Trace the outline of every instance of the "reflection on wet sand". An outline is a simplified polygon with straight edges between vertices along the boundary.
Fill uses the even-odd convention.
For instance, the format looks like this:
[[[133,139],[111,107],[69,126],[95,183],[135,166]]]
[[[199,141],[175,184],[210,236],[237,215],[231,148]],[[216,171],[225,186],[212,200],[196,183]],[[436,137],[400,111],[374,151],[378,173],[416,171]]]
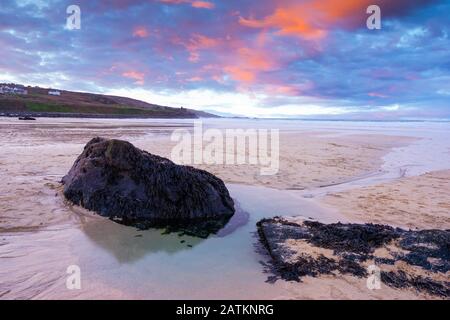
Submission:
[[[81,230],[97,245],[111,253],[120,263],[131,263],[153,253],[163,252],[171,255],[184,250],[190,250],[207,239],[187,235],[180,232],[172,232],[168,233],[163,229],[157,229],[139,230],[133,227],[119,224],[105,218],[97,217],[85,219],[81,226]],[[236,214],[227,223],[216,235],[210,235],[210,237],[224,237],[231,234],[240,227],[248,223],[249,218],[249,214],[241,210],[237,210]],[[78,212],[81,209],[77,208]]]
[[[147,255],[154,253],[163,252],[169,254],[174,254],[183,250],[189,250],[206,239],[188,236],[187,235],[181,236],[175,233],[163,234],[163,229],[136,230],[136,228],[122,225],[105,219],[96,219],[82,225],[82,231],[97,245],[111,253],[120,263],[132,263],[142,258]]]

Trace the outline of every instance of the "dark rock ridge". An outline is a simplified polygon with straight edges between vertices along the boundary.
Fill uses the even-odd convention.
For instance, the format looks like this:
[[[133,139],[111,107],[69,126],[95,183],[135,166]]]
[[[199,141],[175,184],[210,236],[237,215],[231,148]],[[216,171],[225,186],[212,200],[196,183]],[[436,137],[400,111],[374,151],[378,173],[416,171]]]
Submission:
[[[17,118],[20,120],[24,120],[28,121],[31,120],[35,120],[37,119],[30,116],[23,116],[25,117],[21,117]]]
[[[260,241],[271,257],[271,262],[267,266],[272,274],[267,281],[274,282],[281,278],[290,281],[301,281],[302,276],[311,276],[316,277],[322,274],[350,274],[357,277],[368,277],[367,267],[373,263],[380,268],[381,283],[396,288],[413,288],[420,291],[446,298],[450,298],[450,283],[447,276],[450,269],[450,230],[429,230],[409,231],[384,225],[368,224],[344,224],[340,223],[324,224],[313,221],[305,221],[298,223],[277,217],[270,219],[263,219],[257,223],[258,233]],[[302,243],[296,246],[291,243]]]
[[[96,137],[87,144],[69,172],[62,180],[65,197],[73,203],[123,224],[135,226],[142,229],[153,227],[169,227],[171,231],[182,231],[186,233],[206,237],[211,232],[215,232],[225,225],[234,213],[234,204],[224,183],[217,177],[205,171],[186,166],[177,165],[169,160],[138,149],[128,142],[119,140],[110,140]]]

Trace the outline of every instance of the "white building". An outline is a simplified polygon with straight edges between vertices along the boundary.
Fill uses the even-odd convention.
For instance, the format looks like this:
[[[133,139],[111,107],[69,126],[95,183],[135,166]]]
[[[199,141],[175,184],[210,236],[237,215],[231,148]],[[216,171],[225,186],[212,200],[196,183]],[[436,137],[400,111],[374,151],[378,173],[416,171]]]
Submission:
[[[10,87],[6,86],[0,86],[0,94],[10,93],[8,92],[11,90]]]
[[[24,94],[24,95],[28,94],[28,91],[26,89],[22,88],[15,87],[14,89],[13,87],[13,94]]]
[[[61,92],[56,90],[50,90],[49,92],[48,90],[48,95],[59,96],[61,95]]]
[[[20,94],[24,95],[28,94],[28,91],[23,87],[16,86],[12,85],[0,85],[0,94]]]

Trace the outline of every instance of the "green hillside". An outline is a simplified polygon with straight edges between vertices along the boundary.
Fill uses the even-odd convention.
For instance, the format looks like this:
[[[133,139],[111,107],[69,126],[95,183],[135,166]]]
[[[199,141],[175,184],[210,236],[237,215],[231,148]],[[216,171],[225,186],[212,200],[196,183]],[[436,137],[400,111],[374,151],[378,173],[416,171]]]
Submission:
[[[28,114],[38,116],[82,116],[86,117],[93,116],[97,117],[102,116],[152,118],[187,118],[210,117],[218,117],[211,114],[199,111],[183,108],[176,108],[151,104],[138,100],[122,97],[88,93],[66,91],[60,90],[60,96],[48,95],[50,89],[35,87],[25,87],[29,94],[15,94],[7,93],[0,94],[0,114],[7,115],[19,115]]]

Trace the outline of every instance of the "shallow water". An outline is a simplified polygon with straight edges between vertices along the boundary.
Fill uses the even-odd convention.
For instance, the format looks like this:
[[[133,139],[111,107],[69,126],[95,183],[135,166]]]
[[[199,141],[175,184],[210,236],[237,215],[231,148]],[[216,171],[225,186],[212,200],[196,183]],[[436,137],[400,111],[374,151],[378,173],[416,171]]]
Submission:
[[[77,226],[68,224],[56,229],[44,230],[31,235],[27,233],[15,235],[16,239],[3,247],[3,252],[22,252],[22,256],[15,259],[14,264],[23,265],[24,269],[15,271],[15,278],[28,278],[33,272],[37,272],[36,282],[10,283],[10,290],[14,290],[17,298],[17,293],[30,294],[34,298],[94,297],[166,299],[274,299],[286,294],[283,283],[270,284],[266,283],[267,276],[260,262],[266,258],[257,251],[257,240],[254,233],[256,222],[262,218],[279,214],[302,215],[306,218],[310,217],[336,221],[332,213],[307,200],[267,188],[236,185],[228,185],[231,194],[238,204],[238,211],[227,226],[217,235],[202,239],[174,233],[162,234],[162,230],[149,230],[141,231],[98,217],[87,215],[82,217]],[[75,292],[67,290],[65,286],[65,268],[72,263],[81,267],[82,279],[82,289]],[[42,279],[52,279],[52,286],[48,287],[43,284]],[[8,263],[4,267],[3,272],[14,269],[14,265]],[[270,196],[270,206],[264,200]],[[41,248],[47,244],[51,245],[47,248]],[[0,258],[7,258],[4,253]],[[79,209],[71,214],[76,215]]]
[[[105,120],[102,126],[97,119],[85,128],[79,128],[80,120],[54,119],[48,125],[60,124],[63,131],[60,136],[50,136],[40,127],[26,127],[33,132],[21,138],[21,131],[16,128],[9,131],[10,137],[3,136],[2,143],[11,142],[8,149],[12,156],[24,155],[19,163],[8,163],[8,168],[0,170],[4,183],[20,187],[1,195],[4,199],[21,193],[28,194],[39,200],[39,204],[17,203],[17,210],[41,210],[44,216],[50,211],[65,219],[37,232],[0,233],[0,298],[125,298],[170,299],[269,299],[289,296],[287,283],[279,281],[274,284],[265,283],[267,276],[260,262],[266,258],[257,251],[256,222],[262,218],[279,215],[300,216],[304,218],[332,222],[346,220],[335,211],[321,206],[316,198],[327,193],[392,180],[405,175],[414,175],[433,170],[450,168],[449,123],[362,123],[270,121],[251,121],[233,122],[235,127],[251,126],[270,127],[281,127],[286,130],[307,131],[326,131],[329,136],[372,133],[411,136],[419,139],[408,146],[396,148],[384,158],[384,164],[380,171],[333,186],[300,191],[284,190],[229,184],[229,189],[239,208],[232,220],[218,235],[203,239],[175,234],[163,235],[161,230],[138,231],[134,228],[123,226],[97,216],[92,216],[67,205],[56,191],[59,179],[66,172],[85,137],[105,133],[114,137],[126,137],[131,135],[140,139],[150,139],[156,135],[167,134],[172,127],[191,124],[188,120],[178,121],[168,128],[156,128],[140,120],[125,122]],[[82,290],[68,290],[66,286],[66,268],[73,263],[81,268]],[[37,144],[59,159],[61,166],[47,165],[43,163],[36,164],[38,155],[27,152]],[[210,120],[206,126],[230,127],[230,120]],[[50,189],[41,188],[44,180],[50,185]],[[10,121],[1,119],[0,125]],[[14,126],[28,125],[13,123]]]
[[[339,130],[335,133],[329,134],[323,136],[329,137],[333,137],[351,134],[363,134],[368,132],[373,133],[409,137],[417,139],[404,146],[395,147],[383,157],[383,163],[380,169],[372,172],[343,181],[334,185],[327,185],[311,190],[303,190],[296,193],[309,198],[320,197],[330,193],[340,192],[357,188],[389,182],[404,177],[416,176],[434,171],[450,169],[450,122],[400,122],[396,123],[384,122],[378,122],[358,123],[354,126],[350,126],[342,130],[341,126],[346,125],[339,122],[328,128]]]

